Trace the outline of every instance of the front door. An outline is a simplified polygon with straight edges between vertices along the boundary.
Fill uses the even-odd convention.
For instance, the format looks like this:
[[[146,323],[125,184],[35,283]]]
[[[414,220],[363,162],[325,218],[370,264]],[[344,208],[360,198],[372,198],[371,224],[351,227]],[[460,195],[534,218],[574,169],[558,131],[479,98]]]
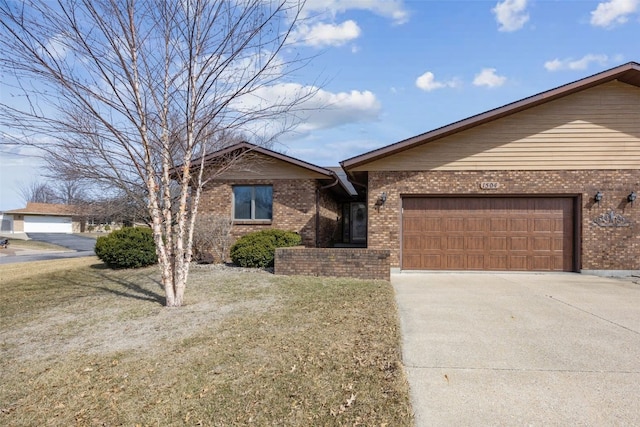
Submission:
[[[365,243],[367,236],[367,220],[366,203],[355,202],[357,203],[351,203],[351,213],[350,217],[351,229],[351,242],[356,243]]]

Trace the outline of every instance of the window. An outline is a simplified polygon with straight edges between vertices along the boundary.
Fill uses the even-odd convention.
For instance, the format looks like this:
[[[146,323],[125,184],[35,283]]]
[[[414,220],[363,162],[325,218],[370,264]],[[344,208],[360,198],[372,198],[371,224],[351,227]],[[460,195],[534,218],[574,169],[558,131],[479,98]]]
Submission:
[[[233,186],[234,206],[234,220],[272,220],[272,187],[267,185],[257,185],[253,186]]]

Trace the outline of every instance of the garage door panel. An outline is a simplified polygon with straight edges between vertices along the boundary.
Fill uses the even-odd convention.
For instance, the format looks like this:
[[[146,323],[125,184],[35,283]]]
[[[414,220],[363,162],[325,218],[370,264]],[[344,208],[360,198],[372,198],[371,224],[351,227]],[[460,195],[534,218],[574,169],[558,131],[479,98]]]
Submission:
[[[465,270],[466,268],[465,257],[464,253],[459,253],[457,254],[450,254],[446,255],[446,269],[455,270]]]
[[[565,246],[565,239],[561,237],[557,237],[559,238],[552,238],[551,241],[551,250],[555,252],[562,252]]]
[[[489,223],[490,225],[489,231],[494,232],[504,232],[508,231],[508,219],[506,218],[491,218]]]
[[[424,219],[419,217],[407,217],[405,216],[403,220],[403,227],[405,231],[410,232],[419,232],[424,231],[423,228]]]
[[[451,250],[462,250],[465,248],[464,241],[464,237],[462,236],[451,236],[446,238],[447,246],[446,244],[446,249]]]
[[[511,218],[509,221],[509,227],[508,231],[515,232],[527,233],[528,229],[528,219],[526,218]]]
[[[551,239],[547,237],[534,237],[530,240],[532,240],[532,250],[534,251],[538,251],[551,252],[552,250],[552,239]]]
[[[450,218],[446,218],[444,222],[445,228],[447,232],[463,232],[464,230],[465,223],[464,218],[460,217],[454,217]]]
[[[568,267],[570,270],[571,266],[567,266],[565,265],[565,261],[563,256],[559,255],[558,256],[554,256],[552,259],[553,263],[553,270],[560,271],[566,270]]]
[[[488,218],[481,218],[473,217],[466,220],[465,228],[465,232],[486,232],[488,224]]]
[[[467,255],[466,260],[467,265],[466,266],[468,270],[484,270],[485,268],[485,259],[484,255]]]
[[[422,265],[424,269],[440,269],[443,261],[442,262],[442,257],[439,255],[423,255],[421,258],[421,265]]]
[[[440,232],[442,229],[442,220],[443,219],[439,218],[428,217],[424,219],[422,227],[424,231],[431,232]]]
[[[520,256],[514,255],[509,256],[508,270],[524,271],[528,270],[528,257],[523,255]]]
[[[403,248],[406,250],[416,250],[418,251],[423,249],[421,243],[422,237],[418,234],[414,235],[406,235],[403,240]]]
[[[573,255],[574,236],[573,199],[568,197],[530,198],[518,197],[454,197],[430,198],[403,198],[403,242],[402,267],[406,269],[427,269],[474,270],[478,269],[499,270],[515,270],[570,271],[574,268]]]
[[[508,270],[508,255],[490,255],[487,269],[492,270]]]
[[[551,219],[545,218],[534,218],[532,222],[533,227],[532,231],[537,232],[552,232],[553,230],[552,223]]]
[[[484,251],[485,247],[485,237],[483,236],[469,236],[466,240],[465,248],[468,250],[473,251]]]
[[[528,241],[527,237],[521,236],[523,237],[513,237],[509,238],[509,250],[512,251],[527,251],[528,247]]]
[[[551,229],[555,232],[562,232],[564,229],[564,223],[562,219],[554,219],[553,224],[553,228]]]
[[[535,270],[541,270],[545,271],[548,270],[552,270],[552,256],[531,256],[532,265],[530,269]]]
[[[423,268],[422,266],[423,264],[421,259],[421,255],[417,254],[407,254],[403,256],[403,262],[404,268],[409,269],[418,269]],[[431,267],[434,268],[436,267]]]
[[[425,250],[440,250],[442,247],[442,240],[440,236],[425,236],[422,240],[422,248]]]
[[[489,243],[489,248],[488,248],[490,252],[501,251],[506,251],[507,249],[507,237],[505,236],[499,236],[495,237],[491,235],[488,239]]]

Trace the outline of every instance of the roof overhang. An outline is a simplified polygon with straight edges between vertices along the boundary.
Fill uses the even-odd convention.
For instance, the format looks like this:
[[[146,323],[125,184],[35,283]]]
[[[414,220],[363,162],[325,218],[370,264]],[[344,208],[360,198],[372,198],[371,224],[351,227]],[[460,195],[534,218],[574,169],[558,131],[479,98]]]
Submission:
[[[324,176],[321,181],[326,181],[336,182],[346,195],[352,196],[352,192],[344,181],[335,170],[318,166],[286,155],[245,141],[230,146],[209,154],[202,158],[194,159],[191,163],[191,168],[197,168],[201,164],[205,165],[215,163],[217,159],[223,159],[229,156],[234,156],[234,153],[251,153],[264,155],[290,164]],[[172,176],[179,176],[180,165],[172,170]]]
[[[204,156],[204,163],[205,165],[214,161],[218,158],[222,158],[237,152],[250,152],[257,153],[277,159],[319,174],[327,176],[327,178],[333,178],[334,174],[332,171],[295,158],[246,142],[241,142]],[[196,166],[201,163],[201,159],[196,159],[191,162],[192,166]]]

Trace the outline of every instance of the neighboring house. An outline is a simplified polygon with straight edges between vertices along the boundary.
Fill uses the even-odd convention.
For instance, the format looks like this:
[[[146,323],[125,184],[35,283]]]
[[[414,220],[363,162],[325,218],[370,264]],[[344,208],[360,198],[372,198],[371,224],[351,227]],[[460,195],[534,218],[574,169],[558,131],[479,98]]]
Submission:
[[[28,202],[25,208],[3,212],[5,217],[12,216],[12,233],[71,233],[84,231],[84,224],[81,217],[78,215],[76,206],[69,205]]]
[[[199,211],[233,219],[232,236],[236,238],[247,233],[267,228],[275,228],[295,231],[300,234],[304,245],[308,247],[327,247],[338,242],[364,245],[366,238],[366,216],[363,212],[358,218],[362,225],[353,234],[343,232],[343,212],[350,212],[359,199],[353,187],[335,172],[246,142],[242,142],[207,156],[206,162],[214,170],[220,166],[220,159],[226,159],[225,164],[232,159],[228,165],[204,186]],[[359,203],[364,210],[364,199]]]
[[[4,233],[12,233],[13,229],[13,219],[11,215],[7,215],[4,213],[0,213],[0,236]]]
[[[405,270],[499,270],[568,271],[613,270],[640,271],[640,201],[635,201],[636,194],[640,193],[640,64],[630,63],[341,162],[351,181],[368,186],[368,248],[391,250],[391,266]]]

